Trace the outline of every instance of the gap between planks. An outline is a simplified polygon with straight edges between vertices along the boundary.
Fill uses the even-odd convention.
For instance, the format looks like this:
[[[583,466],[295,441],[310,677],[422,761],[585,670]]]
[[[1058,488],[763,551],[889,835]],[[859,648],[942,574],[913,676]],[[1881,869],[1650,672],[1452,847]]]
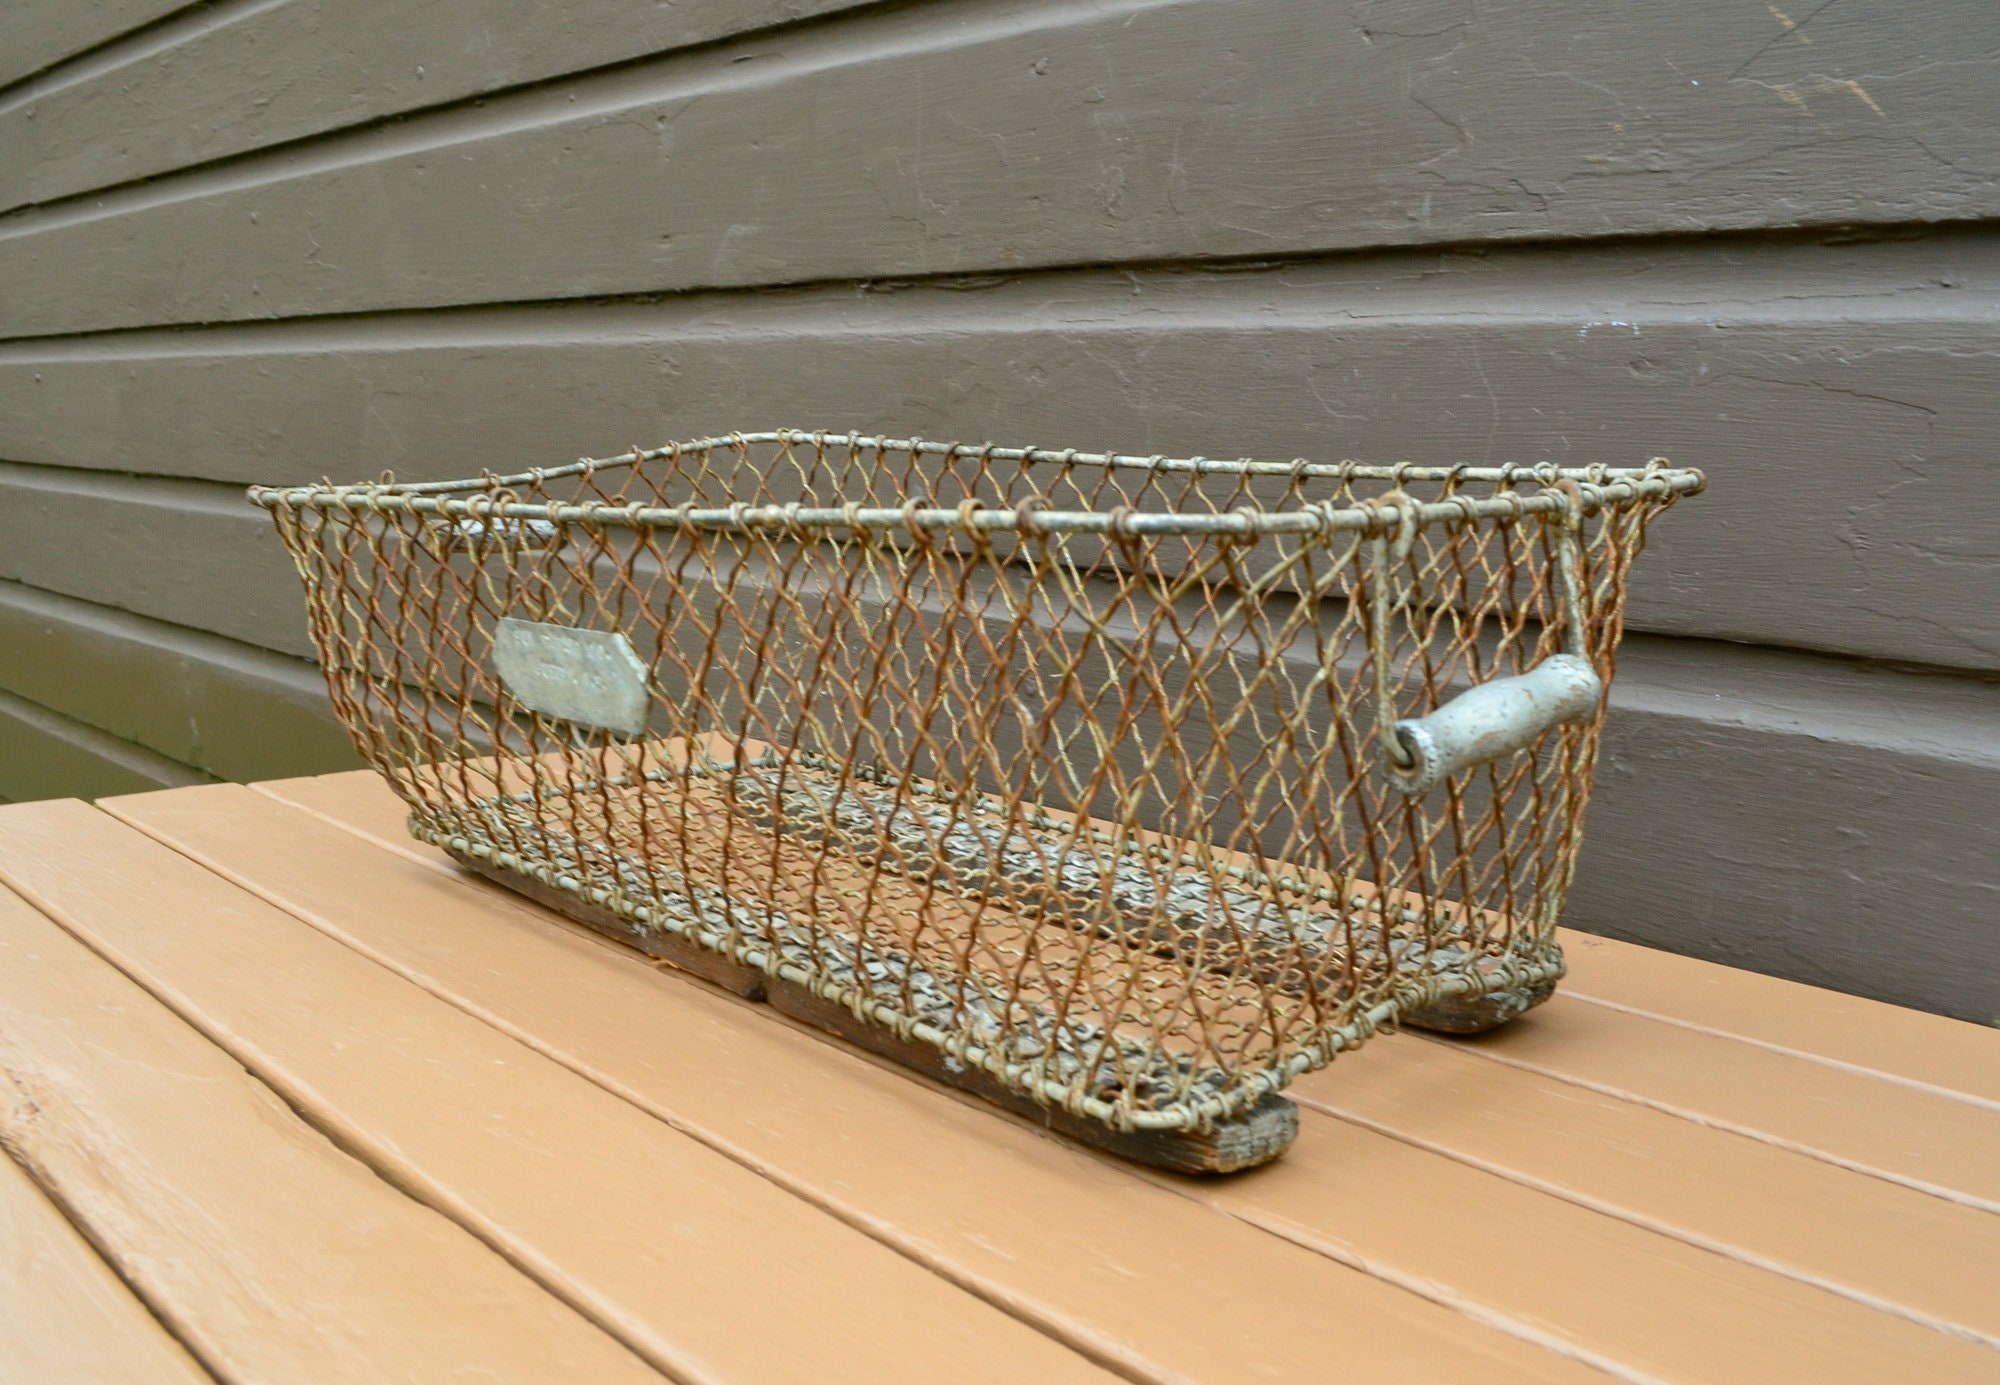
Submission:
[[[1563,928],[1558,932],[1571,966],[1561,990],[1573,998],[1784,1055],[1899,1084],[1936,1096],[2000,1110],[2000,1030]]]
[[[19,1165],[0,1149],[0,1381],[19,1383],[60,1380],[76,1385],[117,1385],[131,1381],[159,1382],[163,1385],[212,1385],[213,1378],[197,1364],[171,1330],[114,1270],[67,1211]]]
[[[9,1146],[164,1324],[222,1382],[300,1379],[366,1385],[391,1377],[442,1379],[456,1372],[522,1385],[552,1379],[658,1380],[643,1362],[449,1220],[408,1197],[336,1147],[218,1046],[71,931],[10,890],[0,890],[0,1105]],[[2,825],[39,810],[23,804],[0,814]]]
[[[343,928],[338,928],[151,822],[164,800],[155,795],[106,804],[195,862],[473,1016],[536,1048],[579,1075],[807,1198],[844,1223],[891,1241],[900,1252],[1092,1356],[1121,1355],[1135,1379],[1162,1380],[1316,1376],[1330,1369],[1384,1370],[1424,1360],[1428,1371],[1465,1368],[1464,1357],[1485,1358],[1488,1372],[1567,1379],[1573,1366],[1516,1334],[1502,1335],[1422,1297],[1147,1185],[1125,1167],[1037,1135],[1028,1139],[1037,1197],[1004,1199],[975,1179],[962,1192],[979,1208],[944,1217],[944,1235],[965,1219],[986,1220],[985,1238],[1021,1242],[999,1259],[983,1239],[968,1243],[988,1271],[945,1263],[934,1244],[787,1176],[781,1168],[600,1072],[580,1070],[575,1059],[530,1030],[467,1000]],[[911,1165],[886,1184],[897,1194],[935,1179],[936,1167],[1007,1166],[1023,1147],[1018,1135],[999,1149],[989,1107],[965,1107],[946,1128],[930,1118],[911,1123],[908,1106],[936,1089],[884,1068],[873,1081],[883,1120],[904,1122],[907,1142],[848,1141],[858,1161],[844,1176],[890,1155]],[[483,912],[497,899],[597,957],[627,964],[634,954],[563,923],[526,902],[426,864],[420,874],[436,888],[461,891]],[[753,1011],[745,1023],[741,1001],[726,1000],[736,1033],[706,1046],[724,1052],[778,1037],[820,1058],[844,1052],[824,1037]],[[731,1090],[731,1110],[800,1098],[785,1086],[826,1076],[791,1062],[769,1069],[770,1086]],[[249,806],[328,833],[374,859],[379,843],[233,786],[216,786]],[[1343,1316],[1371,1317],[1382,1326],[1367,1342],[1344,1342],[1333,1361],[1317,1326],[1331,1305]],[[1073,1295],[1049,1290],[1050,1277],[1089,1293],[1111,1325],[1078,1316]],[[1152,1361],[1132,1343],[1164,1336],[1168,1363]],[[1039,1287],[1018,1283],[1018,1260],[1038,1260]],[[1043,1254],[1051,1234],[1073,1244],[1060,1258]],[[1049,1224],[1021,1216],[1021,1206],[1037,1208]],[[852,1115],[844,1106],[829,1113],[835,1126]],[[1253,1338],[1243,1334],[1247,1321],[1262,1324]],[[1439,1367],[1439,1356],[1462,1360],[1459,1366]],[[345,898],[348,876],[331,882]],[[658,973],[648,966],[639,974],[656,984]]]
[[[96,808],[72,802],[17,806],[0,815],[0,873],[272,1088],[390,1183],[485,1242],[534,1282],[673,1378],[694,1385],[796,1378],[826,1381],[904,1378],[1107,1380],[1106,1374],[1065,1347],[933,1276],[631,1105]],[[891,1325],[922,1322],[921,1333]]]
[[[441,854],[426,855],[426,848],[402,835],[400,804],[377,777],[364,770],[257,787],[267,796],[311,814],[448,876],[457,874]],[[1596,1094],[1734,1136],[1715,1120],[1614,1088]],[[1871,1166],[1857,1168],[1838,1158],[1826,1158],[1819,1148],[1792,1148],[1780,1137],[1759,1142],[1795,1156],[1800,1155],[1867,1179],[1879,1176]],[[1445,1051],[1490,1058],[1489,1048],[1506,1044],[1508,1029],[1474,1042],[1424,1039]],[[1750,986],[1770,979],[1658,953],[1675,964],[1722,973],[1724,980]],[[1309,1075],[1293,1088],[1294,1095],[1307,1095],[1321,1082],[1336,1080],[1324,1073]],[[1885,1008],[1892,1018],[1904,1018],[1920,1025],[1936,1017]],[[1512,1064],[1540,1079],[1568,1082],[1568,1076]],[[1649,950],[1626,944],[1612,945],[1634,960],[1653,955]],[[1892,1186],[1909,1187],[1902,1179],[1883,1179]],[[1922,1204],[1909,1204],[1905,1215],[1913,1214]],[[1861,1088],[1858,1098],[1865,1104],[1868,1092]],[[1845,1194],[1849,1199],[1861,1195],[1858,1189]],[[1733,1051],[1725,1046],[1720,1051],[1725,1058]],[[1525,1019],[1527,1024],[1534,1024],[1536,1012]],[[1902,1098],[1908,1091],[1891,1087]],[[1848,1001],[1848,997],[1833,996],[1834,1001]],[[1675,1031],[1669,1029],[1665,1036],[1671,1040]],[[1337,1066],[1331,1072],[1352,1071]],[[1839,1094],[1854,1098],[1854,1090]],[[1772,982],[1784,988],[1792,983]]]
[[[287,892],[298,894],[295,876],[276,876],[286,884],[267,883],[272,874],[270,869],[258,871],[255,857],[247,864],[242,861],[218,861],[215,857],[216,850],[229,851],[228,840],[203,842],[189,839],[190,829],[198,839],[201,830],[188,828],[189,819],[185,811],[176,814],[173,804],[190,805],[195,801],[187,795],[156,795],[109,806],[115,811],[123,811],[143,829],[151,832],[247,889],[262,895],[302,920],[333,932],[351,945],[359,946],[370,955],[417,981],[445,999],[484,1016],[518,1034],[526,1032],[521,1026],[510,1023],[504,1016],[494,1016],[490,1007],[468,998],[399,957],[386,957],[377,948],[351,938],[352,922],[344,927],[316,914],[312,905],[295,898],[287,898]],[[1532,1306],[1525,1312],[1495,1313],[1490,1309],[1468,1310],[1467,1304],[1476,1304],[1476,1300],[1452,1290],[1434,1276],[1395,1269],[1378,1254],[1338,1253],[1329,1250],[1328,1234],[1322,1227],[1318,1232],[1301,1231],[1294,1220],[1273,1213],[1267,1208],[1245,1207],[1234,1202],[1232,1190],[1270,1186],[1261,1174],[1239,1182],[1234,1180],[1218,1185],[1201,1185],[1194,1190],[1178,1189],[1195,1200],[1316,1252],[1356,1267],[1455,1308],[1479,1321],[1507,1323],[1520,1335],[1548,1344],[1547,1329],[1532,1319],[1548,1317],[1546,1310],[1538,1314]],[[697,1123],[634,1091],[630,1083],[617,1081],[573,1054],[543,1040],[538,1046],[575,1070],[641,1104],[684,1129],[694,1130]],[[404,849],[400,846],[391,846],[395,854],[424,866],[433,878],[452,880],[460,891],[471,889],[483,903],[500,906],[495,913],[512,911],[547,921],[547,915],[515,900],[512,895],[494,895],[486,893],[452,870],[424,857],[421,848]],[[297,813],[298,824],[316,823],[338,829],[363,849],[390,845],[369,832],[301,804],[280,798],[284,813]],[[1722,1259],[1756,1271],[1746,1292],[1744,1286],[1738,1285],[1737,1295],[1754,1296],[1757,1282],[1772,1266],[1752,1263],[1745,1258],[1711,1246],[1700,1246],[1702,1254],[1714,1253]],[[1913,1347],[1906,1341],[1903,1349],[1922,1352],[1930,1328],[1943,1324],[1945,1331],[1962,1340],[1969,1334],[1950,1325],[1925,1320],[1907,1313],[1896,1313],[1896,1320],[1920,1323],[1919,1338]],[[1663,1234],[1658,1227],[1639,1224],[1614,1212],[1604,1214],[1591,1207],[1584,1223],[1599,1215],[1609,1215],[1611,1225],[1634,1228],[1644,1236]],[[1588,1345],[1570,1341],[1568,1345],[1571,1353],[1609,1369],[1616,1364],[1614,1357],[1592,1351]],[[771,1161],[743,1149],[740,1144],[723,1138],[716,1144],[736,1157],[750,1159],[760,1168],[773,1169]],[[635,955],[607,942],[600,942],[592,935],[578,934],[589,939],[593,947],[606,954],[630,958]],[[1288,1159],[1273,1167],[1282,1178],[1288,1165],[1295,1173],[1311,1155],[1303,1157],[1295,1150]],[[278,859],[294,859],[313,854],[305,848],[303,837],[279,854]],[[1810,1280],[1779,1266],[1774,1277],[1793,1283],[1811,1284]],[[1339,1138],[1333,1133],[1343,1127],[1335,1123],[1323,1126],[1314,1134],[1332,1143]],[[238,821],[228,830],[246,836],[255,829],[246,818]],[[1478,1169],[1471,1161],[1458,1160],[1481,1179],[1491,1177],[1491,1171]],[[1841,1296],[1871,1310],[1874,1306],[1862,1298],[1850,1294]],[[1645,1373],[1632,1374],[1630,1366],[1618,1368],[1621,1374],[1633,1379],[1645,1378]],[[750,1020],[753,1025],[770,1025],[770,1017],[759,1015]],[[1946,1350],[1942,1343],[1951,1339],[1941,1335],[1933,1340],[1937,1350]],[[836,1206],[828,1206],[836,1215],[857,1216],[851,1209],[844,1213]],[[1546,1196],[1545,1190],[1536,1189],[1531,1192],[1532,1199]],[[1825,1286],[1812,1283],[1810,1293],[1818,1294]],[[246,870],[267,878],[260,880],[245,874]],[[349,870],[360,871],[360,863],[352,863]],[[1565,1219],[1561,1214],[1553,1214],[1552,1219],[1559,1222]],[[271,819],[274,830],[282,826],[277,819]],[[942,1266],[939,1272],[951,1274],[950,1266]],[[408,907],[416,908],[419,902],[413,897]],[[784,1178],[789,1176],[775,1169],[774,1176]],[[177,817],[182,825],[178,830],[172,825]],[[1658,1259],[1661,1253],[1657,1248],[1650,1255]],[[1684,1237],[1673,1237],[1678,1241],[1693,1244]],[[1791,1311],[1795,1318],[1799,1309],[1794,1303]],[[388,799],[386,790],[378,790],[384,800]],[[1570,1210],[1569,1217],[1573,1221],[1578,1214]],[[1630,1236],[1634,1231],[1626,1230],[1619,1234]],[[787,1186],[800,1186],[795,1179]],[[1573,1236],[1568,1238],[1572,1243],[1581,1238]],[[278,798],[277,794],[267,794],[266,798]],[[280,833],[273,840],[285,840]],[[1445,1151],[1443,1157],[1451,1159],[1450,1153]],[[323,887],[319,897],[326,898]],[[1350,1144],[1355,1136],[1346,1137]],[[1982,1349],[1979,1357],[1986,1359]]]
[[[1893,1074],[1791,1054],[1777,1045],[1741,1042],[1736,1034],[1660,1018],[1629,1006],[1603,1005],[1593,1044],[1543,1042],[1557,1026],[1568,1027],[1589,995],[1570,996],[1568,980],[1549,1004],[1490,1034],[1473,1039],[1428,1039],[1591,1090],[1990,1212],[2000,1211],[2000,1168],[1967,1153],[2000,1143],[2000,1112],[1974,1100],[1933,1107],[1931,1094]],[[1837,1013],[1905,1027],[1920,1038],[1938,1030],[1960,1043],[1959,1066],[1976,1073],[1980,1048],[1990,1047],[1995,1068],[2000,1070],[2000,1034],[1955,1022],[1606,940],[1591,941],[1565,930],[1563,941],[1585,957],[1582,970],[1603,973],[1653,957],[1680,975],[1747,993],[1767,1012],[1796,1007],[1802,998],[1823,994]],[[401,828],[402,806],[372,771],[351,772],[254,786],[268,797],[314,812],[319,801],[341,806],[327,818],[434,869],[453,872],[442,855],[428,856]],[[1719,1064],[1730,1072],[1763,1077],[1753,1120],[1739,1094],[1702,1077]],[[1872,1112],[1885,1104],[1897,1110],[1899,1131],[1884,1137],[1874,1122],[1842,1114],[1849,1108]],[[1654,1052],[1667,1052],[1678,1060],[1672,1069],[1634,1070]],[[1802,1082],[1818,1099],[1804,1104],[1792,1098]],[[1620,1036],[1627,1040],[1622,1056],[1604,1051]],[[1804,1074],[1787,1071],[1788,1060],[1809,1064]],[[1608,948],[1610,957],[1590,955],[1596,947]],[[1560,1047],[1559,1063],[1543,1051]]]
[[[1767,1117],[1800,1095],[1783,1071],[1755,1073],[1747,1059],[1790,1058],[1769,1048],[1668,1026],[1697,1042],[1677,1058],[1676,1072],[1651,1079],[1576,1043],[1564,1032],[1582,1024],[1575,1007],[1587,1004],[1559,993],[1546,1004],[1501,1031],[1454,1041],[1420,1035],[1422,1042],[1446,1044],[1458,1051],[1765,1144],[1989,1214],[2000,1214],[2000,1164],[1989,1156],[2000,1144],[2000,1111],[1930,1096],[1909,1087],[1832,1067],[1810,1098],[1778,1118],[1759,1123],[1750,1118],[1760,1102]],[[1736,1049],[1733,1079],[1743,1090],[1724,1092],[1699,1046],[1711,1044]],[[1628,1024],[1653,1025],[1651,1018],[1619,1007],[1591,1007]],[[1830,1080],[1857,1077],[1860,1091]],[[1599,1020],[1597,1033],[1607,1039],[1616,1033]]]

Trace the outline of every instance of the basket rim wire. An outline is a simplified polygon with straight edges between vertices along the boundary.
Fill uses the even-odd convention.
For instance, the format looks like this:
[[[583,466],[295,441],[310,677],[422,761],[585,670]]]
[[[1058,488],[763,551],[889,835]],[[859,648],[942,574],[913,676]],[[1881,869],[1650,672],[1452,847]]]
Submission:
[[[1027,539],[1093,534],[1124,540],[1176,535],[1228,543],[1288,535],[1305,544],[1337,534],[1396,539],[1405,553],[1414,535],[1434,526],[1510,525],[1533,518],[1572,525],[1595,513],[1671,502],[1705,487],[1703,473],[1655,458],[1642,467],[1435,466],[1207,459],[955,444],[850,433],[780,429],[718,435],[559,466],[445,481],[398,483],[389,474],[374,482],[251,488],[250,499],[276,516],[311,592],[322,580],[309,570],[304,535],[284,513],[313,510],[330,517],[405,514],[493,529],[505,554],[509,524],[764,536],[765,540],[849,535],[870,545],[889,532],[963,531],[983,546],[996,533]],[[994,507],[972,497],[950,508],[909,501],[901,506],[775,504],[681,505],[591,499],[567,503],[524,499],[552,483],[661,462],[669,464],[768,444],[930,457],[1102,471],[1237,478],[1240,504],[1228,510],[1101,508],[1044,509],[1038,499]],[[427,840],[516,871],[648,927],[668,928],[694,943],[813,991],[908,1039],[914,1039],[1050,1104],[1122,1130],[1210,1130],[1409,1012],[1409,998],[1397,991],[1296,1043],[1291,1054],[1236,1074],[1222,1092],[1152,1110],[1091,1095],[1052,1075],[1035,1081],[1024,1064],[889,1004],[862,987],[799,967],[755,934],[727,935],[723,948],[703,938],[702,909],[692,901],[683,921],[563,870],[557,860],[525,860],[499,840],[477,841],[412,815],[412,831]],[[1493,956],[1494,967],[1424,973],[1424,994],[1442,1000],[1555,981],[1563,973],[1560,958]],[[1244,484],[1259,477],[1332,483],[1343,494],[1354,481],[1384,483],[1390,488],[1375,499],[1262,506]],[[1414,917],[1406,888],[1370,879],[1364,896],[1337,879],[1327,886],[1355,912]],[[1424,503],[1402,490],[1411,483],[1441,484],[1444,498]],[[1176,861],[1193,849],[1193,841],[1175,839],[1159,844]],[[399,771],[422,776],[423,765],[377,765],[396,782]],[[1318,866],[1276,861],[1288,873],[1322,874]],[[1492,488],[1481,496],[1457,490],[1466,483]]]
[[[1223,460],[940,443],[924,440],[780,429],[719,435],[549,468],[436,482],[374,482],[250,488],[249,500],[267,509],[293,508],[398,511],[447,517],[600,524],[641,529],[676,528],[725,531],[792,528],[923,529],[1061,534],[1268,536],[1392,532],[1407,522],[1398,503],[1308,506],[1279,512],[1249,502],[1227,513],[986,507],[976,500],[952,508],[773,505],[699,508],[590,501],[568,504],[522,502],[511,493],[516,489],[720,449],[775,442],[943,457],[1206,475],[1351,481],[1483,483],[1506,487],[1534,482],[1545,489],[1527,497],[1506,490],[1485,499],[1460,495],[1435,503],[1414,503],[1416,530],[1442,523],[1561,514],[1574,503],[1556,484],[1573,482],[1583,515],[1643,499],[1698,494],[1706,485],[1704,473],[1655,458],[1642,468],[1560,468],[1551,463],[1498,467]]]

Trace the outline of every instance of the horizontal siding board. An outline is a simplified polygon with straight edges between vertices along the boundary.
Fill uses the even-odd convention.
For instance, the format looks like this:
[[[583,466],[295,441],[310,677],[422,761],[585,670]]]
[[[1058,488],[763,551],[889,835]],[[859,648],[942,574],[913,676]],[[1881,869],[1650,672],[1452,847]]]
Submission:
[[[209,775],[4,691],[0,691],[0,799],[16,802],[58,797],[94,798],[209,782]]]
[[[10,582],[0,582],[0,688],[216,777],[245,781],[323,772],[333,767],[360,763],[331,709],[323,679],[311,662]]]
[[[267,515],[247,504],[239,487],[180,479],[119,477],[0,463],[0,578],[293,655],[311,656],[299,584]]]
[[[834,279],[987,272],[1049,265],[1257,256],[1430,243],[1976,218],[2000,213],[2000,103],[1993,100],[2000,30],[1989,11],[1940,0],[1885,11],[1833,8],[1813,23],[1810,45],[1755,6],[1636,8],[1607,23],[1596,6],[1529,3],[1440,12],[1415,25],[1332,23],[1316,0],[1129,1],[1101,6],[969,4],[902,9],[742,51],[706,51],[246,160],[0,221],[0,269],[12,333],[47,334],[141,325]]]
[[[193,0],[14,0],[0,8],[0,85],[12,83],[189,6]]]
[[[0,209],[67,196],[381,118],[852,7],[861,0],[702,0],[636,6],[616,0],[572,0],[562,5],[525,4],[518,0],[464,0],[445,7],[388,0],[288,0],[284,3],[203,7],[226,14],[190,28],[179,41],[148,43],[76,80],[12,104],[0,97]]]
[[[1865,668],[1766,650],[1685,646],[1640,637],[1621,654],[1576,884],[1564,920],[1572,927],[1981,1024],[2000,1024],[2000,886],[1991,865],[2000,858],[2000,741],[2000,685]]]
[[[1861,247],[1669,245],[1594,253],[1400,256],[1235,274],[1051,275],[969,289],[701,295],[665,303],[515,310],[154,333],[0,347],[0,456],[52,466],[192,474],[236,484],[396,474],[425,480],[520,468],[710,432],[784,425],[1177,453],[1452,463],[1637,464],[1656,454],[1708,471],[1710,490],[1663,521],[1634,581],[1633,628],[1985,671],[2000,668],[2000,481],[1989,442],[2000,427],[2000,238],[1984,234]]]

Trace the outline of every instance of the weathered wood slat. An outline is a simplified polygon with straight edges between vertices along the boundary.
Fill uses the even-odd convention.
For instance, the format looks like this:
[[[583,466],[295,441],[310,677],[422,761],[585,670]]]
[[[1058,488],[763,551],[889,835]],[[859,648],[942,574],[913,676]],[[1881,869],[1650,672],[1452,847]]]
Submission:
[[[63,0],[59,3],[11,4],[0,8],[0,84],[10,84],[189,5],[192,0]]]
[[[1109,1381],[1080,1357],[699,1143],[101,812],[77,803],[0,813],[0,875],[118,962],[384,1176],[459,1222],[676,1379],[767,1381],[991,1380]],[[54,864],[60,854],[88,869]]]
[[[1992,928],[1992,860],[2000,858],[2000,816],[1992,813],[2000,750],[1991,733],[2000,686],[1963,680],[1932,678],[1715,644],[1692,649],[1640,639],[1626,641],[1601,750],[1578,877],[1566,908],[1566,920],[1581,929],[1984,1024],[2000,1014],[2000,932]]]
[[[2000,1228],[1992,1214],[1555,1079],[1485,1061],[1459,1046],[1406,1036],[1381,1044],[1366,1064],[1339,1065],[1301,1079],[1289,1089],[1305,1108],[1319,1109],[1751,1263],[1771,1266],[1851,1295],[2000,1340],[2000,1309],[1988,1287],[2000,1262]],[[1577,1042],[1587,1050],[1595,1033],[1587,1029]]]
[[[87,77],[13,105],[0,100],[0,209],[57,198],[359,123],[847,8],[859,0],[709,0],[639,9],[610,0],[549,6],[498,0],[440,6],[307,0],[250,6],[238,2],[220,22],[210,18],[168,47],[147,43],[122,62],[108,62]]]
[[[1976,98],[2000,62],[1984,13],[1944,0],[1880,11],[1835,7],[1798,33],[1753,6],[1656,7],[1603,24],[1589,5],[1518,3],[1424,21],[1333,23],[1314,0],[1068,5],[1003,0],[894,10],[767,47],[705,52],[139,185],[0,223],[0,273],[13,334],[45,334],[141,325],[839,279],[1010,271],[1039,266],[1277,255],[1402,245],[1977,218],[2000,212],[1993,104]]]
[[[10,1159],[0,1154],[0,1380],[19,1385],[59,1380],[80,1385],[121,1385],[140,1380],[171,1385],[199,1385],[211,1381],[30,1178]]]
[[[1628,1008],[1650,1016],[1856,1068],[1992,1104],[2000,1102],[2000,1040],[1990,1028],[1824,990],[1611,939],[1563,930],[1562,943],[1570,969],[1562,988],[1570,997]]]
[[[406,1198],[309,1127],[225,1054],[119,972],[13,894],[0,889],[0,1115],[8,1147],[108,1253],[117,1270],[219,1379],[230,1382],[309,1378],[326,1382],[436,1379],[479,1370],[495,1381],[658,1380],[636,1358],[444,1218]],[[0,812],[0,834],[102,815],[81,805],[30,804]],[[37,854],[45,876],[78,878],[98,865],[62,828]],[[10,866],[24,861],[12,845],[3,853]]]
[[[2000,238],[1980,233],[1874,246],[1710,245],[1386,258],[1238,274],[1053,275],[975,289],[706,296],[655,306],[590,306],[125,336],[0,347],[0,458],[55,466],[177,474],[248,484],[371,477],[387,465],[409,480],[473,475],[750,426],[849,426],[907,435],[1271,458],[1636,464],[1658,454],[1708,471],[1710,491],[1665,522],[1634,578],[1631,627],[1945,666],[2000,670],[2000,572],[1980,519],[2000,481],[1987,459],[2000,401],[1986,386],[2000,360],[1991,302],[2000,289]]]
[[[1234,1173],[1278,1159],[1297,1137],[1297,1108],[1281,1097],[1267,1096],[1249,1111],[1206,1131],[1116,1131],[1096,1121],[1043,1105],[976,1069],[953,1063],[931,1045],[900,1037],[793,982],[731,959],[673,933],[640,928],[622,916],[530,877],[464,853],[449,851],[456,864],[681,971],[897,1063],[935,1081],[962,1090],[1074,1140],[1157,1169],[1186,1174]]]
[[[1167,1199],[1106,1165],[1081,1178],[1085,1164],[1018,1126],[807,1039],[761,1013],[647,970],[632,953],[597,947],[511,897],[453,877],[442,856],[405,838],[384,851],[371,835],[396,828],[386,789],[359,775],[265,787],[345,815],[339,827],[236,788],[120,800],[111,810],[600,1082],[909,1246],[955,1278],[981,1277],[994,1295],[1029,1300],[1035,1312],[1076,1313],[1104,1331],[1126,1333],[1153,1370],[1206,1378],[1189,1345],[1223,1338],[1208,1314],[1229,1314],[1236,1294],[1269,1295],[1247,1371],[1276,1368],[1295,1324],[1284,1309],[1285,1280],[1238,1269],[1234,1237],[1195,1207],[1197,1201],[1429,1294],[1449,1296],[1563,1352],[1660,1379],[1753,1379],[1789,1368],[1827,1379],[1865,1379],[1903,1359],[1946,1374],[1975,1372],[1994,1357],[1985,1349],[1663,1237],[1319,1115],[1285,1159],[1252,1177],[1172,1186],[1182,1197]],[[942,1161],[987,1192],[979,1204],[944,1205],[926,1189],[922,1168]],[[1078,1267],[1120,1243],[1120,1272],[1074,1288]],[[1176,1255],[1150,1258],[1138,1235],[1204,1247],[1199,1267]],[[1702,1325],[1663,1335],[1656,1314],[1669,1302]],[[1689,1126],[1693,1144],[1727,1148],[1730,1138]],[[1356,1342],[1342,1341],[1338,1366],[1361,1372]],[[1128,1326],[1131,1305],[1175,1303]],[[1174,1279],[1198,1273],[1210,1289],[1190,1294]],[[1124,1219],[1133,1230],[1121,1236],[1101,1229],[1102,1218]],[[1481,1231],[1468,1238],[1463,1218],[1476,1207]],[[1366,1067],[1373,1048],[1334,1067]],[[1429,1052],[1403,1039],[1380,1047]]]

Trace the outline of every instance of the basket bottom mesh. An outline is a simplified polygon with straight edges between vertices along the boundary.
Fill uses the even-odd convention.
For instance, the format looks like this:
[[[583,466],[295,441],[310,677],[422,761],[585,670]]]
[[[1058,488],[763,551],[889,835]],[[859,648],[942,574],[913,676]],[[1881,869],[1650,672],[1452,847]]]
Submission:
[[[1269,881],[1199,846],[1117,839],[1085,822],[971,793],[947,798],[926,784],[873,782],[749,746],[742,762],[657,755],[670,766],[612,778],[558,773],[537,789],[475,797],[415,814],[416,835],[533,877],[649,930],[662,930],[796,984],[1042,1101],[1121,1126],[1201,1126],[1236,1115],[1296,1074],[1365,1039],[1378,1020],[1364,1002],[1424,984],[1463,998],[1554,977],[1553,948],[1507,960],[1424,932],[1415,913],[1299,880]]]

